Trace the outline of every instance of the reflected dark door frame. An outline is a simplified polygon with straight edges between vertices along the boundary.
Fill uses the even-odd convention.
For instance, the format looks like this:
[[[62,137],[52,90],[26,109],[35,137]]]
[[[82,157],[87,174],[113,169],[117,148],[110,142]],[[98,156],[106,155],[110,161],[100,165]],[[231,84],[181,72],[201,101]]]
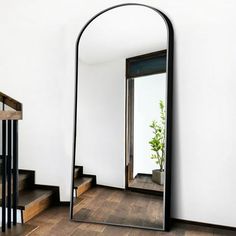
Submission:
[[[125,160],[125,188],[128,190],[134,190],[138,192],[149,193],[157,195],[163,196],[163,191],[154,191],[150,189],[144,189],[137,187],[133,188],[130,184],[132,180],[134,180],[133,174],[134,160],[134,96],[135,92],[134,83],[135,78],[157,74],[166,73],[167,60],[167,50],[166,49],[154,52],[133,57],[126,59],[126,103],[125,101],[126,107],[126,146],[125,151],[126,149]]]
[[[72,180],[71,185],[71,190],[70,213],[70,219],[73,220],[73,197],[74,175],[74,169],[75,163],[76,155],[77,129],[77,125],[78,107],[77,109],[78,101],[78,84],[79,78],[78,74],[79,68],[78,69],[79,55],[79,46],[81,38],[84,32],[89,25],[98,17],[106,12],[116,8],[127,6],[140,6],[148,8],[154,11],[161,16],[164,21],[166,25],[168,37],[167,58],[167,106],[166,129],[167,138],[166,143],[166,160],[165,167],[166,171],[165,180],[165,191],[164,200],[165,204],[164,215],[164,223],[163,230],[169,230],[170,224],[170,211],[171,189],[171,147],[172,147],[171,143],[172,137],[171,138],[172,130],[172,119],[173,81],[173,62],[174,40],[174,33],[172,24],[170,20],[164,13],[157,9],[153,7],[144,4],[134,3],[126,3],[124,4],[116,5],[108,8],[100,12],[94,16],[86,23],[82,29],[79,34],[76,42],[75,53],[75,81],[74,104],[74,114],[73,145],[72,164],[71,175]],[[139,226],[139,228],[148,228]],[[122,226],[128,226],[123,224]],[[160,228],[155,230],[161,230]]]

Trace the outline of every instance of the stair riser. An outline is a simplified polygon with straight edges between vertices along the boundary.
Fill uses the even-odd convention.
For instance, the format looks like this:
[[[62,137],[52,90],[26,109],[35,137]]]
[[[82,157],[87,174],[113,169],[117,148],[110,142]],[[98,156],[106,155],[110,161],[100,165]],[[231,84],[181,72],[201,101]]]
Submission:
[[[43,211],[51,206],[51,205],[58,204],[59,200],[59,188],[54,186],[36,185],[35,182],[35,175],[34,171],[23,170],[19,170],[18,187],[19,191],[18,210],[18,218],[17,223],[24,223],[36,216]],[[0,179],[0,204],[1,206],[2,185]],[[7,188],[6,190],[6,197],[7,195]],[[1,221],[1,214],[0,219]]]
[[[32,187],[34,183],[34,176],[31,175],[24,180],[19,182],[18,189],[19,187],[19,191],[26,189],[28,189],[32,188]]]
[[[23,223],[25,223],[43,211],[53,204],[53,195],[51,195],[46,198],[38,202],[33,204],[33,205],[22,211],[23,215],[22,213],[23,220],[22,218]]]
[[[77,198],[79,196],[88,190],[92,187],[92,181],[85,183],[78,187],[76,192]]]
[[[18,187],[19,191],[23,190],[29,188],[27,189],[31,188],[31,187],[33,184],[34,180],[33,176],[29,175],[26,179],[21,179],[23,180],[19,181]],[[2,198],[2,184],[0,184],[0,201]],[[13,191],[13,185],[11,180],[11,194]],[[6,196],[8,195],[7,186],[7,181],[6,184]]]
[[[74,172],[74,179],[76,179],[82,176],[83,174],[83,168],[82,167],[78,167],[80,168]]]

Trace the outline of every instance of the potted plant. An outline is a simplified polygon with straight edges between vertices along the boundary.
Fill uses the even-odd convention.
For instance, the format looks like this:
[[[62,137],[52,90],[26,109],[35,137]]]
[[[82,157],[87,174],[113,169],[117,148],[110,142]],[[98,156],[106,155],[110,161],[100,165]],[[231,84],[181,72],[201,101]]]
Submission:
[[[151,155],[151,159],[154,159],[159,168],[152,171],[152,180],[157,183],[161,185],[165,184],[164,183],[164,172],[165,152],[165,116],[164,103],[161,99],[159,103],[160,111],[160,122],[153,120],[150,126],[153,130],[154,135],[149,143],[151,145],[151,149],[154,153]]]

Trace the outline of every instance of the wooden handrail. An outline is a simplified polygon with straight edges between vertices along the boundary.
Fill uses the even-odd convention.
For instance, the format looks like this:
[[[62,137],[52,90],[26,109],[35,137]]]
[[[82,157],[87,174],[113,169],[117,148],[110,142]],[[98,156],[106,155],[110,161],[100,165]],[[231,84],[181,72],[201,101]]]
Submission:
[[[17,111],[22,111],[22,104],[16,100],[1,92],[0,93],[0,102],[2,102],[12,108]]]
[[[6,105],[14,109],[14,111],[10,110],[6,110],[0,111],[0,120],[21,120],[22,118],[22,104],[16,100],[1,92],[0,93],[0,102],[1,102]]]

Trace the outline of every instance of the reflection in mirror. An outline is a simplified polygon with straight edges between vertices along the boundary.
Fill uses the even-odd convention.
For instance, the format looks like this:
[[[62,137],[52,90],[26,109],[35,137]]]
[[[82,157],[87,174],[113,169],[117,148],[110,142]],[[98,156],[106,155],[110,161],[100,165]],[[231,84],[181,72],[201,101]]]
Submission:
[[[141,5],[130,4],[110,9],[97,17],[88,26],[79,40],[78,55],[78,105],[76,150],[74,162],[73,185],[73,202],[71,212],[73,220],[81,222],[100,223],[156,229],[165,229],[166,211],[166,183],[167,137],[167,94],[168,80],[167,76],[168,32],[163,17],[152,9]]]
[[[148,192],[153,194],[157,194],[163,197],[164,183],[165,147],[165,137],[166,115],[165,106],[166,102],[166,87],[167,83],[166,72],[166,50],[164,50],[149,54],[127,59],[126,67],[127,75],[127,114],[127,122],[128,126],[127,131],[128,136],[127,165],[128,186],[130,189]]]

